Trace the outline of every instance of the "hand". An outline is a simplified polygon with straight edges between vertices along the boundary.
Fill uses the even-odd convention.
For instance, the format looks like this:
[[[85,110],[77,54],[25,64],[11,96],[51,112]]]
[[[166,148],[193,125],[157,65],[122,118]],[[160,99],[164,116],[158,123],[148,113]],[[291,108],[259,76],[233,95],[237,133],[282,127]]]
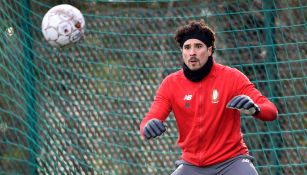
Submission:
[[[166,131],[165,127],[161,121],[157,119],[150,119],[152,120],[148,121],[144,128],[144,135],[146,139],[149,139],[154,138],[158,136],[159,136]]]
[[[240,95],[236,96],[232,99],[231,99],[227,105],[227,108],[237,109],[238,110],[242,113],[246,115],[254,115],[260,112],[260,108],[256,105],[250,97],[245,95]]]

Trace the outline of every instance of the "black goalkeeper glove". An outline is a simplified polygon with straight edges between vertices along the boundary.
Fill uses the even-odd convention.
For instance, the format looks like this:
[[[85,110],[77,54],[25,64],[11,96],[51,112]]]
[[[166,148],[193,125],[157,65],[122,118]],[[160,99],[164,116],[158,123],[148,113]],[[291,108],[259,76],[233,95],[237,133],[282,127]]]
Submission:
[[[248,96],[244,95],[240,95],[236,96],[232,99],[231,99],[227,105],[228,108],[236,109],[240,111],[242,113],[246,115],[254,115],[260,112],[260,109],[257,104],[254,103],[252,99]]]
[[[166,131],[165,127],[161,121],[157,119],[150,119],[152,120],[148,121],[144,128],[144,135],[146,139],[149,139],[154,138],[158,136],[159,136]]]

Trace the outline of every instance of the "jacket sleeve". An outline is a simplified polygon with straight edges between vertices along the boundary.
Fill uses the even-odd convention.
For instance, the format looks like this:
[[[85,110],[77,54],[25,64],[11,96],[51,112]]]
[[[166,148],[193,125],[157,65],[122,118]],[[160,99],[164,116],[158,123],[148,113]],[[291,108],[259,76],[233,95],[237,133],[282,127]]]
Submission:
[[[156,95],[149,110],[149,111],[143,119],[140,124],[140,133],[142,137],[143,135],[143,129],[147,122],[152,119],[154,118],[158,119],[163,122],[165,121],[169,114],[171,110],[170,95],[170,91],[167,78],[162,81],[162,82],[156,93]]]
[[[254,84],[250,82],[250,80],[241,72],[237,70],[237,78],[238,78],[240,83],[237,83],[237,89],[239,92],[238,96],[239,95],[244,95],[242,94],[249,96],[254,102],[254,103],[258,105],[260,109],[260,112],[253,116],[255,117],[261,119],[259,120],[267,121],[271,121],[276,119],[278,114],[278,111],[276,107],[267,97],[263,96],[259,90],[257,89],[256,88]]]

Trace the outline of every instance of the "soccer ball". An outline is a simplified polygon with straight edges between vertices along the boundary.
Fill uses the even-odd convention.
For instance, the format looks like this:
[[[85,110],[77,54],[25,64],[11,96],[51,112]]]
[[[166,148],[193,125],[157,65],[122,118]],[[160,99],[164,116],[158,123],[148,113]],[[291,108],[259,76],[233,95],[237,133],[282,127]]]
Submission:
[[[84,36],[85,25],[85,21],[83,16],[81,12],[76,8],[70,5],[66,4],[63,4],[52,7],[44,16],[42,22],[42,32],[44,36],[44,37],[52,46],[61,47],[69,45],[78,41]]]

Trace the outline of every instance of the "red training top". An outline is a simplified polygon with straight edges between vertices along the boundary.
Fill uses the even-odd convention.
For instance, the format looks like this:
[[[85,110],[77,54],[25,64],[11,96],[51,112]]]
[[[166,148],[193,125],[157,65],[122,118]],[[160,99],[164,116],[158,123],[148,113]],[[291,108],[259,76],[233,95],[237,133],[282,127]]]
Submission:
[[[222,162],[238,155],[248,154],[248,149],[243,140],[243,136],[241,132],[240,123],[240,111],[226,108],[227,103],[235,96],[240,95],[247,95],[259,106],[260,112],[255,117],[265,121],[270,121],[277,118],[277,110],[274,104],[261,94],[249,80],[245,75],[236,69],[225,66],[220,64],[214,63],[210,73],[204,79],[199,82],[192,82],[185,77],[182,69],[169,75],[164,79],[157,92],[155,98],[149,111],[146,116],[142,121],[140,125],[140,132],[143,136],[143,129],[146,123],[151,119],[156,118],[164,122],[172,110],[176,119],[179,135],[178,144],[182,150],[182,159],[197,166],[207,166]]]

